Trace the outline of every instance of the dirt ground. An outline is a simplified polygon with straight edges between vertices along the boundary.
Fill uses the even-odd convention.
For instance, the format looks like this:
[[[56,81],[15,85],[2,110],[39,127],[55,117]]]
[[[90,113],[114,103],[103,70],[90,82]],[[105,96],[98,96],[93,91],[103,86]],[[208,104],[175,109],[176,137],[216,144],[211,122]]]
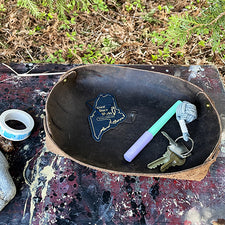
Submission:
[[[89,13],[85,12],[79,12],[74,16],[70,15],[66,15],[70,22],[58,19],[56,13],[51,13],[43,19],[38,19],[30,14],[28,10],[17,6],[17,1],[11,0],[6,1],[0,0],[0,62],[9,63],[15,62],[20,63],[30,62],[35,63],[43,62],[58,63],[71,63],[75,64],[88,63],[104,63],[127,64],[170,64],[193,65],[212,64],[218,67],[221,74],[221,78],[225,81],[224,77],[225,73],[225,61],[222,53],[213,52],[211,47],[207,45],[202,46],[198,44],[200,40],[198,35],[193,35],[188,42],[183,48],[170,48],[166,55],[158,54],[163,50],[152,41],[149,34],[165,30],[170,16],[175,14],[179,15],[187,11],[194,15],[198,16],[199,10],[205,1],[200,1],[193,6],[193,1],[186,0],[174,2],[170,0],[150,1],[141,1],[142,5],[128,4],[127,1],[117,1],[111,0],[107,1],[108,11],[96,11],[91,9]],[[120,4],[115,4],[115,2],[120,2]]]

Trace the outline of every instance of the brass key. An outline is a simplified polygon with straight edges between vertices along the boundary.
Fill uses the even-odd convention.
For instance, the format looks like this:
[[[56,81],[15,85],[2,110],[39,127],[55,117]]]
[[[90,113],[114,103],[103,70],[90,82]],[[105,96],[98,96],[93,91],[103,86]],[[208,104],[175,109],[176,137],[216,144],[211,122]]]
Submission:
[[[157,166],[161,166],[160,169],[161,172],[164,172],[170,168],[170,167],[181,166],[186,162],[186,158],[191,155],[191,152],[193,148],[194,143],[192,139],[190,138],[188,139],[190,139],[192,143],[192,147],[189,151],[187,148],[183,143],[177,143],[177,142],[181,137],[178,138],[174,141],[166,132],[162,132],[162,133],[169,141],[169,147],[168,145],[167,150],[163,155],[163,156],[148,164],[147,166],[149,169],[153,169],[157,167]]]
[[[170,154],[170,159],[161,166],[160,169],[161,172],[165,172],[167,170],[171,167],[173,166],[173,167],[177,166],[181,166],[186,162],[186,158],[181,158],[177,155],[174,152],[170,151],[170,147],[168,145],[167,151],[168,151],[172,152]]]
[[[163,154],[163,156],[155,160],[147,165],[147,166],[149,169],[153,169],[169,161],[170,159],[171,152],[172,151],[168,150]]]

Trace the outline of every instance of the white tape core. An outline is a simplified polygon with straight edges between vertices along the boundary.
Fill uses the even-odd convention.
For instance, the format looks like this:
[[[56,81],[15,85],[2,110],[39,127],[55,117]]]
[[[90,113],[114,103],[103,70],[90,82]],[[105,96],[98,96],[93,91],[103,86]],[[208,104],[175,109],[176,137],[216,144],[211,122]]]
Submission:
[[[34,126],[34,121],[32,117],[27,113],[21,110],[15,109],[11,109],[2,113],[0,117],[0,135],[1,135],[7,139],[14,141],[20,141],[26,139],[30,134]],[[14,129],[8,126],[6,123],[6,122],[10,120],[14,120],[18,121],[22,123],[26,126],[26,128],[21,130]]]

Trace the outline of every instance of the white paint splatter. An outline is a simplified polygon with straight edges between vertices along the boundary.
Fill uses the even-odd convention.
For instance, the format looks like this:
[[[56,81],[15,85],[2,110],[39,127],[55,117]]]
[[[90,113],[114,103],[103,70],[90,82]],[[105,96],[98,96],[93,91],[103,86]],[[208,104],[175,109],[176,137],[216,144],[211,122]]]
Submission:
[[[24,150],[28,150],[29,149],[29,145],[25,145],[23,148]]]
[[[189,72],[191,72],[188,78],[188,81],[191,81],[191,79],[196,78],[198,74],[199,74],[203,71],[205,70],[199,65],[191,65],[189,68]]]
[[[33,219],[34,215],[35,205],[34,197],[36,196],[36,192],[41,186],[41,193],[42,201],[44,202],[47,195],[47,191],[48,189],[49,183],[55,175],[54,172],[53,165],[56,161],[58,156],[54,156],[50,165],[44,167],[40,167],[42,158],[41,156],[44,156],[46,152],[49,152],[45,146],[44,146],[39,157],[37,159],[37,163],[36,161],[35,166],[31,172],[31,175],[33,179],[34,180],[29,183],[29,182],[26,178],[26,171],[29,166],[30,161],[34,160],[33,159],[32,157],[29,161],[28,160],[25,166],[23,175],[24,175],[25,182],[29,185],[30,193],[30,197],[31,201],[30,206],[30,215],[29,224],[32,224]],[[26,205],[25,203],[24,212],[26,212],[27,203]],[[44,176],[45,180],[45,181],[40,182],[41,179],[42,181]],[[46,217],[48,215],[45,215],[45,219]]]
[[[225,153],[225,114],[222,114],[220,115],[221,119],[221,123],[222,121],[223,128],[221,136],[221,152],[224,153]]]
[[[185,220],[190,221],[192,225],[201,225],[201,216],[199,212],[196,207],[191,208],[188,212],[187,212],[185,216]]]
[[[48,94],[48,92],[46,92],[39,90],[34,90],[34,92],[35,92],[39,95],[43,97],[46,97]]]
[[[122,177],[118,176],[116,179],[117,182],[120,182],[120,178]]]
[[[176,207],[178,207],[177,200],[175,199],[173,199],[173,202]]]
[[[128,217],[132,217],[133,215],[133,214],[132,210],[128,210],[124,213],[127,214],[124,216]]]
[[[184,212],[183,210],[179,211],[176,213],[180,216],[181,216],[185,213]]]
[[[55,177],[53,176],[55,176],[53,167],[52,167],[55,160],[54,159],[51,163],[51,165],[44,167],[42,171],[41,170],[40,175],[45,177],[46,179],[44,187],[42,190],[42,199],[45,199],[46,195],[47,197],[48,184],[51,179]],[[53,157],[56,158],[56,157],[57,156]]]

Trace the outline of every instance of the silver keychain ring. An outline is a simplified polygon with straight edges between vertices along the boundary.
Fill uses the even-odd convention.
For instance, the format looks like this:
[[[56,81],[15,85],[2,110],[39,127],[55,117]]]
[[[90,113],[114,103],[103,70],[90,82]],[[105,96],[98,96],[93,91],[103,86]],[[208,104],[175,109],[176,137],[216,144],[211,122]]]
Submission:
[[[189,140],[191,141],[192,145],[191,149],[186,153],[182,154],[182,156],[186,157],[187,156],[192,152],[194,146],[194,142],[192,138],[188,137]],[[175,141],[176,142],[184,137],[182,136],[178,137]]]

